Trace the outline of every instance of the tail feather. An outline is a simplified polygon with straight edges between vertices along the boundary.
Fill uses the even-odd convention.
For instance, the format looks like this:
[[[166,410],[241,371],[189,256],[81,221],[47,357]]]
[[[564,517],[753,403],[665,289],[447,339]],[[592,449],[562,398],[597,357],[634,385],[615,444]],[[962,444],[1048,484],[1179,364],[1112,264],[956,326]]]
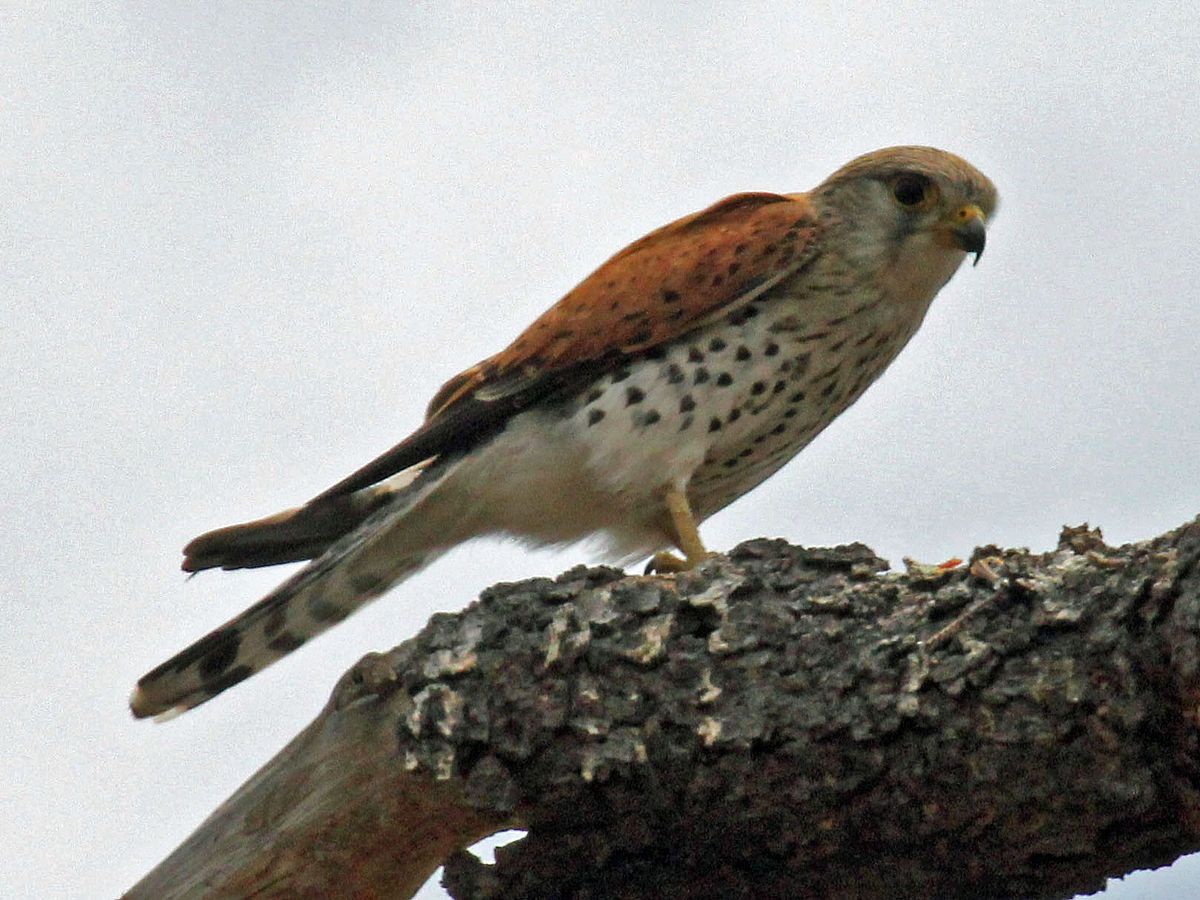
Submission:
[[[317,558],[251,607],[142,677],[129,701],[135,717],[166,716],[195,707],[270,665],[433,561],[452,543],[438,540],[438,522],[454,512],[439,508],[431,527],[424,520],[437,487],[456,469],[457,461],[433,462],[398,490],[394,483],[383,498],[373,498],[373,509],[348,533],[332,542]],[[305,533],[302,508],[268,520],[222,529],[196,539],[201,551],[190,557],[201,561],[261,559],[260,553],[282,553],[290,538]],[[200,568],[233,566],[217,561]]]

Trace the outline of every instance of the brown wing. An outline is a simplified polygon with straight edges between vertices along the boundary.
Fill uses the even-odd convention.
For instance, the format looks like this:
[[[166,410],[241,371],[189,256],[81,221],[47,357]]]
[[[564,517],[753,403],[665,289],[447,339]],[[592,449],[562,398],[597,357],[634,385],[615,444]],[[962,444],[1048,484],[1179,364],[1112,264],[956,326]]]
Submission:
[[[428,414],[431,419],[463,398],[496,385],[502,392],[508,382],[518,384],[559,368],[617,353],[627,355],[657,346],[698,326],[706,317],[743,297],[773,275],[782,275],[795,266],[810,243],[816,222],[806,196],[744,192],[727,198],[709,208],[660,228],[620,251],[539,318],[506,349],[453,378],[440,389],[429,405]]]
[[[660,228],[620,251],[540,317],[506,349],[449,380],[429,404],[426,423],[409,438],[312,500],[311,504],[362,489],[435,455],[465,449],[521,410],[544,397],[582,385],[619,360],[653,348],[705,324],[711,318],[750,300],[796,272],[810,256],[818,223],[806,194],[743,193],[728,197],[709,208]]]

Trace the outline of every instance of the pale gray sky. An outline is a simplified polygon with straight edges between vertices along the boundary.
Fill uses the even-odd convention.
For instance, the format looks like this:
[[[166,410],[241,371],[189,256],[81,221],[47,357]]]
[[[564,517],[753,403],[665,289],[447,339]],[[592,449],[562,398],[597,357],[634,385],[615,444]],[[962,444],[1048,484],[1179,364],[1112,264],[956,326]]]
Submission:
[[[182,578],[178,549],[199,531],[300,503],[395,442],[418,423],[424,403],[445,378],[504,345],[530,320],[628,240],[736,190],[806,190],[855,154],[897,143],[928,143],[962,154],[995,180],[1003,200],[981,265],[961,272],[938,299],[923,329],[882,381],[782,473],[704,526],[713,549],[762,534],[814,545],[863,540],[897,564],[903,554],[935,562],[990,542],[1048,549],[1063,523],[1097,523],[1115,543],[1149,537],[1200,513],[1200,255],[1199,13],[1195,2],[1145,3],[1126,13],[1087,3],[646,3],[619,13],[575,4],[238,3],[9,3],[0,9],[1,330],[0,505],[4,733],[0,737],[0,882],[11,897],[113,897],[147,871],[319,710],[338,675],[366,651],[387,648],[416,632],[433,611],[459,609],[491,582],[555,573],[582,558],[481,542],[452,555],[304,650],[206,706],[164,726],[130,720],[124,699],[138,675],[250,603],[285,575],[276,570]],[[1111,900],[1195,895],[1200,866],[1195,858],[1109,888]]]

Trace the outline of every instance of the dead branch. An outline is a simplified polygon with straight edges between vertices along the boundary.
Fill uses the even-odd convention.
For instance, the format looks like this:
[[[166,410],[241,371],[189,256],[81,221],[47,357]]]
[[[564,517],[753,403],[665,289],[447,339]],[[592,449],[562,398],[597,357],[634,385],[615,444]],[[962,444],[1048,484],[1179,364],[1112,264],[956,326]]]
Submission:
[[[1065,529],[1055,552],[980,548],[966,565],[891,571],[863,545],[810,550],[768,540],[751,541],[683,576],[639,577],[604,568],[574,568],[560,577],[492,587],[460,615],[436,615],[419,635],[386,654],[371,654],[342,679],[321,715],[125,896],[130,898],[334,896],[409,897],[444,860],[448,890],[458,899],[579,897],[1062,898],[1103,887],[1105,877],[1163,864],[1200,847],[1200,519],[1152,541],[1112,549],[1088,528]],[[493,867],[459,849],[508,826],[528,829],[527,837],[501,850]]]

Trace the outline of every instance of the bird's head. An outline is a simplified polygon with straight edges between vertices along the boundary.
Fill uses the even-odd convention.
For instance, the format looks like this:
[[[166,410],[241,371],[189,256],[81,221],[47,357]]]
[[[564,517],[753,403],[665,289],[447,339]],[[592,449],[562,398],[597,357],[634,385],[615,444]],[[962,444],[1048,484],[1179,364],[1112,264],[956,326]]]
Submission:
[[[928,303],[970,252],[978,263],[986,242],[986,226],[996,211],[998,198],[994,183],[969,163],[952,154],[931,147],[909,146],[883,149],[861,156],[839,169],[811,193],[817,212],[840,254],[860,271],[872,273],[889,297],[910,297]]]

